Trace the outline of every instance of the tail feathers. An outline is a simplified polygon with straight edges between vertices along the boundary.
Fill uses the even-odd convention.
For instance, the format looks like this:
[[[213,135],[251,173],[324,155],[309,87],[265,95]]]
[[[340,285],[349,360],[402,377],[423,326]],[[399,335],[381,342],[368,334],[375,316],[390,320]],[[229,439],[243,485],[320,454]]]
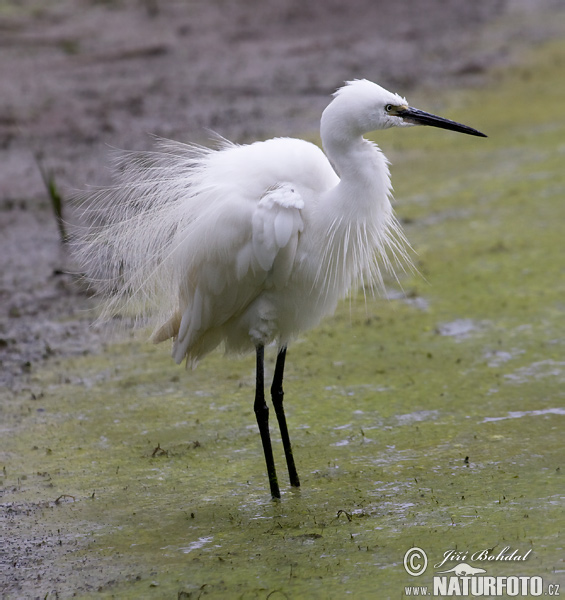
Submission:
[[[155,330],[151,336],[151,341],[156,344],[160,343],[169,339],[177,336],[179,329],[181,321],[181,316],[179,313],[175,313],[170,319],[159,328]]]
[[[150,338],[153,343],[157,344],[172,338],[174,342],[172,354],[178,365],[185,359],[187,368],[196,368],[198,361],[204,356],[216,348],[222,341],[222,333],[221,328],[213,328],[204,332],[190,343],[186,348],[179,345],[178,335],[181,323],[181,317],[180,313],[175,313],[171,318],[160,327],[154,331]]]

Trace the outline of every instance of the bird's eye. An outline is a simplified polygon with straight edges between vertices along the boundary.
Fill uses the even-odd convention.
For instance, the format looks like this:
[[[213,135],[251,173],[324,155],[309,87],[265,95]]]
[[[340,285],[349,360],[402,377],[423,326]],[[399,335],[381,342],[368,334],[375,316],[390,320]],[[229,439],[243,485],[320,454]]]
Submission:
[[[387,112],[391,112],[393,109],[394,108],[392,104],[387,104],[385,107],[385,111]]]

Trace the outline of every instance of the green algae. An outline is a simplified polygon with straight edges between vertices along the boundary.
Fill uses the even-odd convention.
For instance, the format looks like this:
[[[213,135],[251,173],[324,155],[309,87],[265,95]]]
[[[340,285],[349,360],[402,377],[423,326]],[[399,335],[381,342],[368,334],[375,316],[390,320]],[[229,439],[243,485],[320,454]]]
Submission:
[[[194,371],[184,372],[173,364],[165,349],[136,342],[110,346],[104,355],[57,362],[34,374],[34,397],[12,397],[3,404],[3,504],[10,510],[6,522],[29,545],[28,560],[20,559],[13,596],[140,598],[374,598],[402,597],[407,585],[429,585],[436,565],[447,550],[518,549],[521,555],[532,549],[527,561],[480,564],[491,575],[541,575],[547,583],[563,582],[563,423],[565,403],[563,224],[565,220],[565,117],[564,42],[547,45],[512,71],[494,74],[488,87],[454,98],[451,117],[486,131],[488,141],[423,128],[382,134],[378,140],[392,160],[398,212],[415,249],[419,275],[404,275],[401,289],[391,281],[389,300],[356,298],[341,305],[336,315],[290,346],[285,384],[287,413],[302,489],[288,489],[279,432],[272,430],[283,495],[281,502],[271,502],[252,406],[254,357],[230,360],[214,353]],[[402,564],[405,552],[414,545],[423,548],[431,561],[424,577],[409,577]]]

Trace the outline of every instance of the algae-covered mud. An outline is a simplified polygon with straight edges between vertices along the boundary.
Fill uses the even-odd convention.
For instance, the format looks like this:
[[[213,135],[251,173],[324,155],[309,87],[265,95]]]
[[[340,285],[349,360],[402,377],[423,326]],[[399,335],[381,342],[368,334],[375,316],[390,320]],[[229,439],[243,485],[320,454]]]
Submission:
[[[154,347],[137,341],[109,346],[103,355],[53,363],[35,375],[33,396],[3,398],[2,475],[3,530],[1,567],[14,573],[6,598],[398,598],[410,594],[410,586],[432,586],[434,574],[465,564],[485,571],[476,577],[542,577],[544,594],[565,586],[563,444],[565,409],[565,274],[563,251],[565,212],[565,42],[543,46],[512,71],[494,74],[484,89],[443,97],[441,107],[431,98],[411,98],[412,103],[485,130],[488,141],[423,128],[381,133],[378,141],[392,160],[398,213],[415,248],[418,274],[401,276],[401,286],[391,280],[388,299],[358,297],[342,304],[334,317],[290,346],[286,380],[286,408],[303,488],[294,492],[285,485],[283,449],[273,428],[283,500],[271,502],[253,410],[254,359],[229,360],[215,353],[191,373],[174,366],[164,346]],[[409,574],[402,561],[413,546],[428,554],[427,570],[417,578]],[[407,570],[417,570],[423,558],[415,555]]]

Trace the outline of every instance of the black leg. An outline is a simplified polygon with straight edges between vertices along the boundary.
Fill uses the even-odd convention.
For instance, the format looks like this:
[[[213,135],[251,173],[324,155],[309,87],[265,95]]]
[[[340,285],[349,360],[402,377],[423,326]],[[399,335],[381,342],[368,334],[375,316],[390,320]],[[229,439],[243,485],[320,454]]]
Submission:
[[[268,423],[268,416],[269,410],[265,401],[264,390],[264,346],[257,346],[256,351],[257,362],[256,371],[256,391],[254,408],[261,437],[264,452],[271,492],[273,498],[280,498],[280,494],[274,461]]]
[[[286,353],[286,347],[282,347],[279,351],[277,358],[273,380],[271,388],[271,395],[276,414],[278,421],[289,473],[290,482],[292,486],[296,487],[300,486],[299,478],[296,469],[283,406],[283,399],[284,395],[283,388],[283,377]]]

